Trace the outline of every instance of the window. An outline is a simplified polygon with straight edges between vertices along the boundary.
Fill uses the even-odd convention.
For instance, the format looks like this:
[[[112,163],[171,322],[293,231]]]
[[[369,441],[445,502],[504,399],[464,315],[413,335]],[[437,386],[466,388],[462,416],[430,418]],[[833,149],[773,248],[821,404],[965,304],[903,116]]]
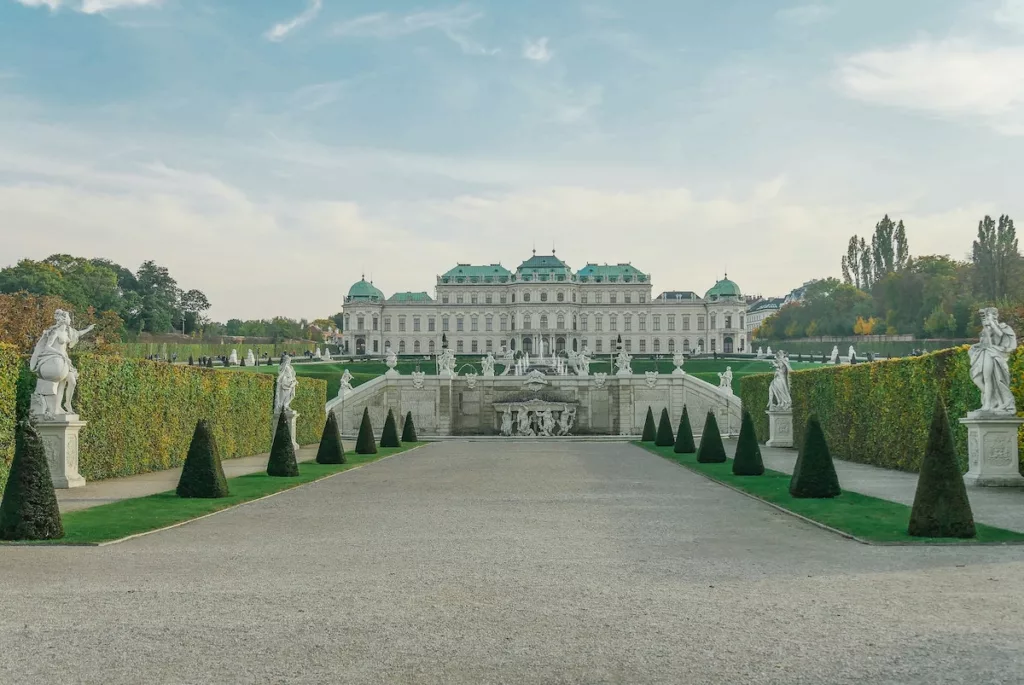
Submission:
[[[442,304],[449,304],[449,297],[447,294],[443,294],[445,295],[442,295]]]
[[[540,329],[545,331],[548,327],[548,318],[546,314],[542,314],[540,318]]]
[[[387,350],[393,349],[392,348],[390,340],[385,340],[384,345],[384,349]]]
[[[493,331],[493,316],[488,314],[485,318],[485,329],[488,333]]]
[[[670,353],[674,353],[675,351],[675,339],[671,337],[668,341],[668,352]]]
[[[744,351],[744,338],[741,337],[739,340],[739,351],[742,352]]]
[[[582,304],[587,304],[588,302],[588,294],[586,293],[581,293],[580,298],[581,305]]]
[[[471,304],[477,304],[478,302],[478,296],[476,293],[472,293],[474,294],[471,294]]]
[[[710,342],[710,348],[712,352],[716,352],[716,342],[717,342],[715,338],[712,338]]]
[[[610,293],[609,297],[609,301],[612,305],[617,303],[617,293]]]
[[[625,341],[625,349],[627,353],[632,352],[632,340],[627,338]]]
[[[378,353],[379,349],[378,348],[378,340],[373,340],[373,351],[374,353]]]
[[[705,330],[705,318],[702,314],[697,317],[697,330]],[[685,326],[684,329],[685,331]]]
[[[523,292],[523,302],[530,302],[531,300],[531,295],[529,292],[525,292],[524,294]]]
[[[588,330],[588,316],[583,314],[580,318],[580,324],[582,332]]]
[[[594,302],[599,304],[602,303],[603,296],[602,293],[599,292],[595,294]]]
[[[597,354],[602,352],[602,347],[603,341],[601,338],[597,338],[595,342],[596,350]]]
[[[391,332],[392,328],[391,317],[387,315],[384,319],[383,328],[384,332]]]
[[[493,302],[493,295],[489,293],[485,295],[485,303],[488,304],[492,304]]]
[[[683,344],[683,352],[685,353],[689,353],[690,351],[690,342],[688,339],[684,339]]]
[[[418,315],[413,318],[413,332],[421,332],[421,319]]]
[[[500,331],[504,332],[508,330],[508,319],[507,315],[501,315],[499,321]]]
[[[464,351],[464,343],[461,339],[456,342],[456,352],[461,355]]]
[[[565,298],[565,296],[563,292],[558,292],[556,298],[557,302],[564,302]]]
[[[472,353],[476,353],[479,351],[478,346],[478,341],[475,339],[471,341],[471,351]]]
[[[502,304],[506,304],[507,302],[507,295],[504,293],[502,293],[499,300],[501,305]]]
[[[674,314],[667,315],[667,331],[676,331],[676,318]],[[687,317],[683,317],[684,322],[689,319]]]
[[[529,315],[525,315],[523,319],[523,330],[530,330],[532,327],[532,317]]]
[[[659,338],[654,338],[652,345],[653,345],[652,349],[655,354],[660,353],[661,349],[660,340]]]
[[[399,354],[405,354],[406,350],[406,342],[404,339],[399,341],[398,355]]]
[[[464,318],[461,316],[457,316],[456,321],[456,332],[464,332]]]
[[[471,332],[475,332],[479,331],[478,316],[474,314],[471,317]]]
[[[609,331],[616,331],[618,323],[617,322],[617,314],[609,314]]]
[[[372,328],[373,332],[378,330],[378,318],[377,316],[373,316],[372,321]]]
[[[540,301],[543,302],[547,302],[548,298],[548,295],[546,291],[542,291],[540,294]]]
[[[491,339],[487,339],[485,343],[485,349],[488,353],[493,351],[493,342]]]
[[[628,292],[624,294],[624,303],[629,304],[632,302],[632,298],[631,293]]]
[[[442,316],[442,332],[448,332],[450,329],[450,320],[448,316]]]
[[[557,317],[556,326],[557,330],[565,330],[565,320],[564,315],[559,314]]]
[[[732,316],[728,314],[724,315],[724,327],[729,330],[732,326]]]
[[[464,302],[464,298],[463,294],[459,293],[461,294],[457,294],[456,299],[456,303],[459,304],[463,304]]]
[[[430,340],[429,342],[428,340],[428,354],[434,355],[435,351],[435,342],[434,340]]]
[[[350,330],[351,328],[350,315],[346,315],[344,321],[344,326],[345,330]]]
[[[661,320],[660,315],[655,315],[652,317],[653,329],[654,332],[659,332],[661,329]]]
[[[406,316],[398,316],[398,332],[406,332]]]
[[[646,315],[640,314],[638,318],[639,322],[639,331],[646,331]]]
[[[603,317],[599,314],[595,316],[595,331],[603,331]]]
[[[646,294],[644,293],[640,293],[639,296],[639,303],[644,304],[642,303],[646,303]]]
[[[717,326],[717,313],[710,313],[710,319],[709,326],[711,330],[715,330]]]
[[[421,351],[421,347],[420,342],[421,341],[417,340],[413,342],[413,352],[418,355]]]
[[[577,300],[577,294],[578,293],[574,292],[572,294],[572,301],[574,304]]]
[[[739,318],[739,327],[740,329],[744,329],[744,315],[740,313]]]
[[[628,313],[623,316],[624,330],[627,331],[632,331],[632,316]]]
[[[639,351],[641,354],[646,352],[646,339],[640,339],[639,344]]]
[[[428,317],[428,332],[435,332],[436,328],[436,324],[435,317]]]

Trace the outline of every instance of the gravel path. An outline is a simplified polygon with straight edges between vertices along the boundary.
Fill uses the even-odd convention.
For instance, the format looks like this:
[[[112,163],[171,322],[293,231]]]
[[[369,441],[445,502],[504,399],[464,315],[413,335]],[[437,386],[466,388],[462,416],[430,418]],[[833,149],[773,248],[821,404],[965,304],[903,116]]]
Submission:
[[[0,548],[1,683],[772,683],[1021,683],[1024,672],[1024,547],[923,548],[866,547],[819,530],[627,444],[448,442],[430,446],[172,530],[104,548]]]

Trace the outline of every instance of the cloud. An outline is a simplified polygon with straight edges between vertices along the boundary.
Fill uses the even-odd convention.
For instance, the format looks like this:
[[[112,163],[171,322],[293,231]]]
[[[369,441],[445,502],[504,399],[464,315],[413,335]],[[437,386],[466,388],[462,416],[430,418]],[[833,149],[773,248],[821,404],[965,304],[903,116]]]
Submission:
[[[529,60],[543,63],[547,62],[551,59],[552,54],[548,47],[548,37],[542,37],[535,41],[526,39],[522,53],[524,58]]]
[[[439,31],[458,45],[466,54],[485,55],[498,53],[498,49],[488,49],[469,36],[469,30],[484,14],[466,5],[460,5],[452,8],[417,12],[405,15],[396,15],[385,12],[370,14],[350,19],[335,25],[332,34],[339,37],[359,38],[393,39],[431,30]]]
[[[316,17],[322,9],[322,0],[311,0],[307,9],[300,14],[285,22],[276,24],[264,34],[264,37],[270,41],[277,42],[283,41],[289,34],[305,25]]]
[[[26,7],[47,7],[52,12],[62,7],[69,7],[74,10],[86,14],[100,14],[113,10],[159,6],[165,0],[37,0],[15,0]]]
[[[63,1],[64,0],[14,0],[17,2],[28,7],[47,7],[52,11],[54,11],[60,7]]]
[[[1024,47],[987,47],[962,39],[922,40],[898,48],[869,50],[847,57],[841,61],[836,72],[838,87],[846,96],[869,103],[928,113],[945,118],[982,123],[1005,135],[1024,135]]]
[[[1024,0],[1002,0],[992,15],[993,20],[998,24],[1008,27],[1024,33]]]
[[[786,8],[779,10],[775,15],[777,20],[801,26],[808,26],[824,20],[835,12],[835,8],[821,4],[806,4]]]

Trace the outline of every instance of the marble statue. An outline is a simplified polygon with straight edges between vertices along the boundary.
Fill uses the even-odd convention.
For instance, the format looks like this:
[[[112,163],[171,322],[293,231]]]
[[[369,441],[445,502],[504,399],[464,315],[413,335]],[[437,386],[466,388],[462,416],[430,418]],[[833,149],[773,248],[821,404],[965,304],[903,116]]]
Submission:
[[[539,413],[539,434],[543,436],[551,436],[555,429],[555,420],[551,410],[544,410]]]
[[[318,359],[318,360],[322,359],[322,354],[321,349],[318,345],[315,349],[314,358]]]
[[[731,370],[731,366],[727,366],[726,371],[718,373],[720,381],[719,388],[732,394],[733,390],[732,386],[733,374]]]
[[[835,345],[831,353],[830,363],[834,365],[839,364],[839,349],[837,345]]]
[[[521,436],[530,436],[535,435],[532,425],[531,417],[532,413],[530,412],[520,411],[518,425],[518,434]]]
[[[515,362],[515,353],[510,349],[505,349],[503,352],[502,361],[504,365],[504,369],[501,375],[506,376],[513,370]]]
[[[510,436],[513,431],[513,422],[511,409],[506,407],[503,411],[502,416],[502,421],[500,431],[501,435],[506,436]]]
[[[853,346],[851,345],[848,350],[848,360],[851,365],[856,357],[855,351]]]
[[[675,367],[674,371],[672,373],[675,375],[684,375],[685,373],[682,368],[685,362],[685,355],[681,352],[678,351],[674,353],[672,361]]]
[[[768,346],[766,352],[766,356],[769,357],[773,357],[773,352],[770,346]]]
[[[558,422],[558,435],[569,435],[572,428],[576,412],[575,408],[567,408],[561,412]]]
[[[353,376],[349,370],[345,369],[343,372],[340,383],[339,393],[339,397],[346,395],[353,390],[352,381]]]
[[[790,374],[792,370],[787,356],[781,349],[771,363],[775,371],[775,375],[769,387],[769,396],[768,407],[769,411],[788,410],[792,409],[792,399],[790,389]]]
[[[291,403],[295,396],[297,384],[297,377],[291,362],[290,354],[282,354],[282,356],[277,378],[277,385],[275,395],[274,414],[279,414],[282,410],[291,411]]]
[[[390,346],[385,351],[386,361],[385,362],[389,370],[385,373],[392,376],[398,375],[396,368],[398,361],[397,355],[394,352]]]
[[[494,375],[495,360],[492,353],[488,352],[486,356],[481,359],[481,363],[482,375],[485,377],[493,377]]]
[[[623,350],[619,352],[615,363],[617,371],[616,375],[624,376],[627,375],[632,375],[631,364],[632,356]]]
[[[763,346],[760,346],[757,351],[756,358],[760,359],[764,358],[765,354],[765,352]]]
[[[31,398],[31,415],[42,418],[49,418],[67,414],[75,415],[72,401],[77,384],[78,374],[70,359],[67,350],[76,346],[81,337],[93,330],[93,324],[81,330],[77,330],[72,326],[70,314],[59,308],[54,314],[55,324],[45,330],[37,342],[30,360],[30,370],[36,373],[37,377],[36,389]]]
[[[444,348],[438,357],[437,360],[439,375],[451,376],[455,374],[456,358],[454,352],[449,348]]]
[[[1011,378],[1008,363],[1008,357],[1017,347],[1016,335],[1009,325],[998,320],[998,310],[992,306],[980,310],[982,321],[982,329],[979,342],[968,349],[971,378],[981,391],[981,409],[970,414],[997,414],[1016,415],[1015,399],[1010,388]]]
[[[232,349],[228,361],[228,366],[235,366],[239,365],[239,360],[237,350]]]
[[[246,366],[251,367],[256,366],[256,360],[253,351],[249,349],[246,356]]]

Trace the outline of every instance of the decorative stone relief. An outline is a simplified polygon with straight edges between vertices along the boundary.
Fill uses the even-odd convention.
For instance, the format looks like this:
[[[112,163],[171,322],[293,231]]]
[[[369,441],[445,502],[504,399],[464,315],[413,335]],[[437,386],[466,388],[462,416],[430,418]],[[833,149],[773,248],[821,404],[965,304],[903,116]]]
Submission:
[[[477,381],[477,374],[474,372],[470,372],[465,375],[467,386],[470,390],[475,389]]]
[[[417,389],[423,389],[425,382],[425,372],[415,371],[411,373],[413,387]]]
[[[595,387],[599,389],[604,387],[607,379],[608,373],[594,373],[594,383]]]
[[[645,374],[645,379],[646,385],[650,388],[654,388],[657,384],[659,375],[657,371],[646,371]]]

